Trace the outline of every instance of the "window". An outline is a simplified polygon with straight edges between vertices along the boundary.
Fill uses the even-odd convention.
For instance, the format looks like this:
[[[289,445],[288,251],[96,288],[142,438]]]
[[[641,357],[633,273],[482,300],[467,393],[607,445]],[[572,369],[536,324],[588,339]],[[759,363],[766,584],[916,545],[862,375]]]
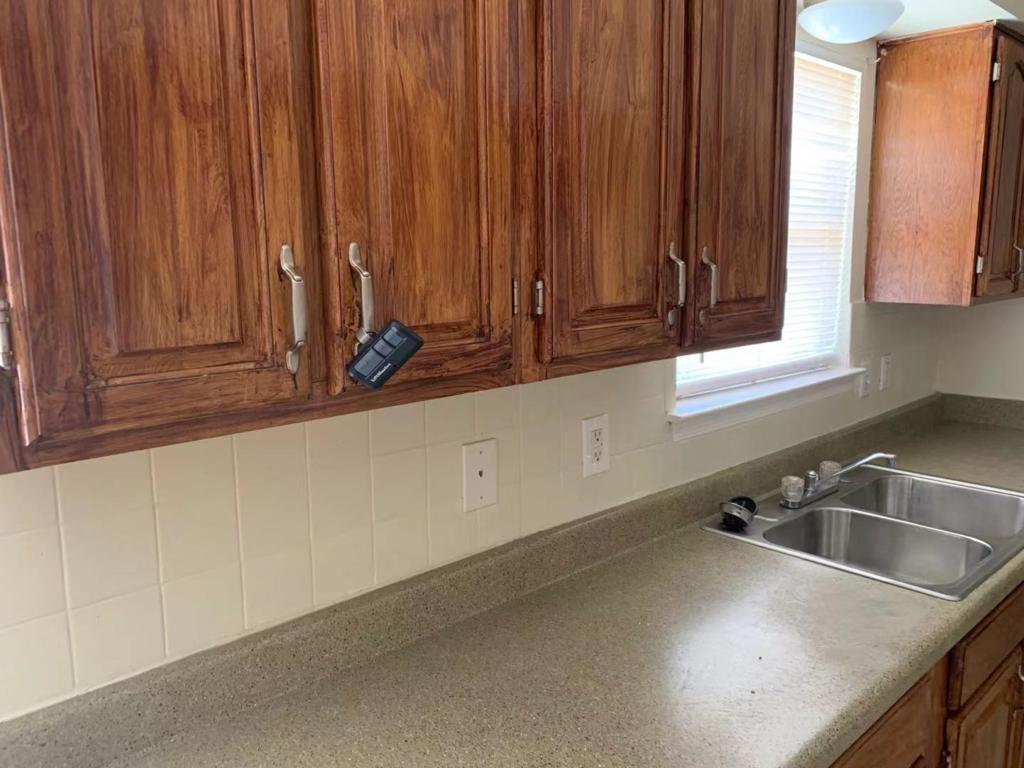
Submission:
[[[845,364],[839,345],[846,314],[845,277],[849,262],[858,149],[860,73],[804,54],[797,54],[795,70],[790,190],[788,272],[784,327],[780,341],[681,357],[677,366],[677,389],[680,396],[691,396]]]

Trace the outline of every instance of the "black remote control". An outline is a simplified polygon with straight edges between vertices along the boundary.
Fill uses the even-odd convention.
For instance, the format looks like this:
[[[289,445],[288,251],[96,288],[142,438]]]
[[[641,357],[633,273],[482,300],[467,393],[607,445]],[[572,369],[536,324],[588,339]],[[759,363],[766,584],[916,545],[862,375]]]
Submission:
[[[392,320],[368,342],[362,345],[361,349],[347,367],[347,372],[352,379],[374,390],[381,388],[419,349],[423,343],[422,339],[408,328],[397,321]]]

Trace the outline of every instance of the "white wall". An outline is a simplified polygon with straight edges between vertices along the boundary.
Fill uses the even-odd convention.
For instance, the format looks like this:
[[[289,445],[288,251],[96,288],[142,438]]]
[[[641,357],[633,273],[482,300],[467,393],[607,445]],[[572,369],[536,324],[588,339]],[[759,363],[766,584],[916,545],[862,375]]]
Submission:
[[[948,393],[1018,400],[1024,400],[1024,299],[1012,299],[968,308],[952,308],[942,310],[934,332],[941,350],[938,367],[937,390]]]
[[[850,341],[853,362],[876,366],[881,353],[894,355],[891,389],[858,400],[851,391],[688,441],[673,442],[665,413],[674,392],[674,361],[666,361],[116,456],[0,477],[0,720],[22,713],[514,539],[677,485],[873,416],[933,392],[938,350],[931,309],[856,304],[851,308]],[[461,444],[491,436],[499,441],[499,496],[497,505],[465,515],[461,509]],[[605,474],[582,478],[580,419],[602,413],[610,414],[611,469]],[[851,286],[857,300],[863,272],[865,194],[858,203]],[[863,67],[872,65],[870,47],[853,51]],[[864,79],[866,105],[870,105],[873,74]]]

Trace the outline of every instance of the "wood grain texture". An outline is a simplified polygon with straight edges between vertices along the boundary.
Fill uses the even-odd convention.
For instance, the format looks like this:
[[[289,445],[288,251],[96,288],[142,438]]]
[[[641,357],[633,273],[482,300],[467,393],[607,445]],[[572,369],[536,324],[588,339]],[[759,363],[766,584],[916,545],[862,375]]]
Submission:
[[[974,291],[974,275],[985,170],[984,166],[995,33],[991,24],[884,45],[879,66],[871,181],[866,293],[868,301],[962,305],[969,305]]]
[[[979,252],[985,259],[984,270],[976,279],[975,295],[990,297],[1011,294],[1020,288],[1017,246],[1024,247],[1024,44],[1006,34],[997,34],[996,53],[1001,73],[999,81],[995,84],[990,117],[989,146]]]
[[[1024,587],[1020,587],[1008,597],[966,636],[951,652],[951,668],[948,706],[952,710],[958,710],[971,698],[1016,646],[1024,642]]]
[[[175,420],[178,408],[162,409],[170,380],[193,414],[237,409],[302,396],[309,387],[308,365],[297,385],[283,368],[287,292],[277,279],[277,255],[282,242],[295,242],[305,269],[302,233],[316,233],[315,219],[289,218],[296,209],[267,211],[266,200],[302,199],[300,176],[287,162],[301,149],[292,126],[277,123],[280,94],[293,86],[280,78],[289,65],[310,55],[299,40],[269,43],[266,36],[296,4],[206,0],[154,6],[137,0],[53,3],[4,1],[0,5],[0,79],[3,85],[8,183],[2,236],[15,302],[23,440],[27,443],[114,424],[127,428]]]
[[[706,0],[701,3],[700,118],[696,213],[695,298],[690,311],[694,343],[698,350],[777,339],[782,329],[787,235],[789,159],[795,38],[795,3],[787,0]],[[711,270],[699,263],[705,246],[718,271],[718,304],[711,309]]]
[[[1018,768],[1021,759],[1019,737],[1020,685],[1019,673],[1024,656],[1019,646],[1005,660],[989,681],[962,711],[948,721],[946,728],[947,750],[951,758],[950,768]]]
[[[946,662],[944,659],[923,678],[835,763],[833,768],[938,768],[943,745],[944,701],[946,682]]]
[[[681,318],[668,312],[677,300],[674,275],[667,258],[669,243],[676,242],[681,254],[685,252],[683,200],[687,119],[685,76],[686,5],[676,0],[617,1],[546,0],[542,4],[539,74],[542,106],[544,265],[550,299],[541,350],[544,362],[564,365],[591,354],[645,351],[643,359],[654,359],[681,348]]]
[[[511,369],[513,356],[511,297],[512,264],[512,151],[515,125],[512,98],[517,79],[514,43],[515,3],[466,0],[416,1],[350,0],[318,4],[324,130],[322,134],[332,147],[325,172],[332,223],[327,239],[338,312],[329,318],[340,344],[333,359],[343,364],[353,351],[360,306],[347,261],[349,242],[359,242],[364,260],[373,275],[378,326],[397,318],[424,337],[425,345],[394,381],[422,380],[474,371]],[[331,378],[334,393],[354,385],[341,375]]]

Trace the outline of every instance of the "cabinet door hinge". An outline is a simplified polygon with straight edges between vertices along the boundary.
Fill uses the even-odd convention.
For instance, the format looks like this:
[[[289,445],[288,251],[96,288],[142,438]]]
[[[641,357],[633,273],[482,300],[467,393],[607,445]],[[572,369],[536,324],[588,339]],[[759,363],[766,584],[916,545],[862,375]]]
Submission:
[[[543,278],[536,278],[533,285],[533,301],[534,299],[533,312],[534,316],[539,317],[543,316],[545,312],[545,286]]]
[[[0,298],[0,369],[5,370],[12,370],[14,363],[11,329],[11,315],[9,302],[4,298]]]
[[[518,279],[512,279],[512,312],[513,316],[518,316],[520,309],[520,287]]]
[[[1001,62],[995,62],[993,66],[992,75],[992,82],[999,82],[1001,75]]]
[[[976,274],[983,274],[984,268],[984,257],[979,255],[976,259],[976,266],[975,270]]]

